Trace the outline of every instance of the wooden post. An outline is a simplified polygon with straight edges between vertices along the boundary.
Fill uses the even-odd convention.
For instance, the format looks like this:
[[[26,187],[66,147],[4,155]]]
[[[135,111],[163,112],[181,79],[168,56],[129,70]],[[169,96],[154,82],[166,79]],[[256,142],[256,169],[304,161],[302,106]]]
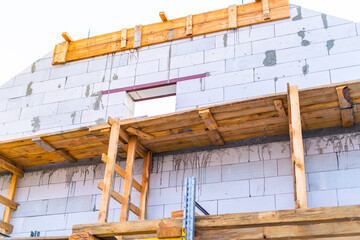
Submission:
[[[142,190],[140,194],[140,202],[139,206],[140,210],[139,220],[145,220],[146,218],[147,203],[149,188],[149,180],[150,172],[152,157],[152,152],[148,151],[146,157],[144,158],[142,176]]]
[[[130,203],[131,199],[131,192],[132,188],[133,176],[134,163],[136,152],[137,142],[137,138],[133,136],[129,139],[128,145],[127,158],[126,165],[126,169],[125,171],[126,173],[124,181],[123,194],[124,201],[121,207],[120,217],[120,221],[128,221]]]
[[[15,197],[16,189],[18,181],[19,176],[15,174],[13,174],[11,180],[8,193],[8,197],[7,198],[12,201],[14,201]],[[12,209],[8,206],[6,206],[5,209],[3,218],[3,222],[8,223],[10,223],[10,221],[12,213]],[[8,232],[7,230],[3,229],[2,228],[1,233],[7,234]]]
[[[103,223],[107,221],[109,206],[109,202],[110,200],[113,181],[115,165],[119,138],[120,126],[120,119],[113,119],[112,125],[110,134],[108,152],[104,178],[104,185],[102,193],[100,206],[98,222]]]
[[[297,86],[288,86],[288,107],[289,125],[289,129],[291,150],[292,166],[294,186],[294,191],[295,205],[296,209],[303,208],[307,208],[306,180],[305,176],[304,155],[302,133],[302,129],[300,112],[300,108],[299,95]]]

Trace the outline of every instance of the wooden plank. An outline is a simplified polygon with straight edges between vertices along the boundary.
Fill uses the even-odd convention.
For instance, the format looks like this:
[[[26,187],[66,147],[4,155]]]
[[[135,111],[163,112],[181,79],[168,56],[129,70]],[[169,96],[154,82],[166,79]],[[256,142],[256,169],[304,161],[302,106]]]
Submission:
[[[342,125],[344,128],[353,126],[355,122],[354,115],[354,110],[352,106],[351,97],[350,95],[348,86],[340,86],[336,88],[336,89],[338,97],[340,109],[341,109],[341,115]]]
[[[0,220],[0,227],[4,232],[2,233],[6,232],[11,233],[13,230],[13,225],[9,224],[11,223],[7,223],[5,222]]]
[[[68,53],[66,57],[66,61],[72,61],[112,53],[129,49],[136,47],[134,37],[136,31],[133,28],[128,30],[127,39],[128,43],[126,48],[119,48],[121,36],[121,31],[116,32],[79,40],[70,42]],[[184,38],[188,36],[186,32],[186,24],[187,16],[182,18],[174,19],[170,21],[162,22],[143,26],[143,30],[141,42],[141,46],[146,46]],[[228,30],[229,28],[229,16],[228,8],[218,10],[194,15],[193,16],[193,31],[192,36],[197,36],[214,32]],[[269,20],[264,20],[262,3],[258,2],[237,6],[237,26],[241,27],[265,22]],[[273,0],[268,3],[271,10],[271,21],[278,20],[290,17],[289,4],[288,0]],[[55,65],[60,62],[53,61]]]
[[[66,161],[73,162],[73,163],[77,162],[77,159],[64,149],[57,149],[55,152],[66,160]]]
[[[115,164],[115,172],[120,175],[124,180],[126,175],[125,170],[124,170],[117,164]],[[142,191],[142,185],[139,184],[141,183],[139,183],[134,179],[133,178],[133,182],[132,184],[134,188],[140,192]],[[108,158],[106,154],[102,154],[102,160],[104,163],[108,163]]]
[[[39,137],[32,139],[32,141],[42,148],[48,152],[50,152],[54,151],[60,156],[66,160],[70,162],[77,162],[77,159],[64,149],[59,148],[58,150],[56,147],[55,147],[49,142],[43,138]]]
[[[11,209],[16,210],[18,206],[18,204],[12,200],[9,199],[1,195],[0,196],[0,203],[5,205],[6,206],[10,207]]]
[[[356,221],[360,221],[360,205],[355,206],[334,207],[326,208],[318,208],[274,211],[266,212],[244,213],[217,215],[201,216],[197,216],[195,220],[195,228],[198,231],[203,231],[227,229],[234,229],[259,228],[272,226],[276,227],[280,225],[298,227],[302,225],[309,226],[312,224],[333,223],[344,222],[350,223]],[[112,223],[73,225],[73,233],[88,232],[99,237],[117,236],[122,235],[126,236],[140,234],[151,234],[156,233],[159,223],[164,222],[167,227],[182,227],[182,219],[178,218],[168,218],[166,219],[149,220],[139,221],[129,221]],[[353,229],[360,231],[359,227]],[[289,239],[285,237],[284,239]]]
[[[65,40],[69,42],[73,41],[69,34],[67,32],[63,32],[62,35],[62,36]]]
[[[125,28],[121,30],[121,48],[126,48],[127,46],[127,29]]]
[[[232,29],[237,28],[237,5],[232,5],[228,7],[228,11],[229,13],[228,12],[229,29]]]
[[[24,175],[23,170],[17,166],[10,160],[6,158],[5,157],[0,155],[0,167],[13,173],[14,174],[18,175],[19,177],[23,177]]]
[[[192,15],[188,15],[186,19],[186,30],[185,35],[188,36],[192,35],[193,33],[193,17]]]
[[[109,202],[110,200],[113,181],[115,165],[117,154],[118,143],[119,139],[120,121],[119,119],[114,119],[111,129],[109,143],[108,152],[107,157],[108,155],[108,162],[106,165],[105,170],[104,181],[104,185],[102,193],[100,205],[98,223],[102,223],[107,221],[109,206]]]
[[[138,129],[131,127],[130,127],[126,129],[126,131],[135,135],[141,138],[141,139],[145,139],[150,140],[154,138],[154,136]]]
[[[182,233],[182,228],[178,227],[159,227],[157,230],[157,236],[159,239],[168,238],[172,238],[181,237]]]
[[[9,187],[8,194],[7,198],[12,201],[16,200],[15,199],[16,189],[19,177],[18,175],[14,174],[13,173]],[[8,206],[5,206],[5,208],[3,218],[3,222],[6,223],[10,224],[11,217],[12,213],[12,209]],[[10,232],[9,229],[7,229],[3,228],[2,230],[1,228],[1,233],[7,234]]]
[[[122,195],[112,189],[111,192],[111,197],[115,200],[121,204],[125,203],[124,202],[124,199]],[[133,204],[131,202],[129,208],[135,215],[140,216],[141,214],[141,210]],[[104,183],[101,181],[99,181],[98,186],[99,189],[102,190],[104,189]]]
[[[67,60],[67,55],[69,46],[69,42],[67,41],[63,41],[65,42],[59,43],[57,46],[56,44],[53,57],[53,63],[52,61],[53,66],[55,64],[65,63]]]
[[[159,12],[159,15],[163,23],[164,22],[168,21],[168,19],[166,13],[162,11],[163,12]]]
[[[134,48],[138,48],[141,47],[141,43],[142,31],[142,25],[136,25],[134,29],[135,33],[134,31],[134,42],[133,46]]]
[[[146,219],[147,211],[147,207],[149,188],[149,184],[150,172],[152,160],[152,152],[148,151],[147,155],[144,159],[143,161],[142,180],[142,190],[140,194],[140,202],[139,206],[140,210],[139,220],[144,220]]]
[[[304,225],[282,226],[258,227],[241,229],[219,230],[199,231],[198,235],[199,239],[207,239],[211,240],[220,239],[226,239],[249,240],[249,239],[256,240],[270,239],[274,240],[295,239],[323,239],[326,237],[330,237],[334,240],[333,237],[354,236],[359,236],[356,238],[360,239],[360,221],[355,221],[353,222],[324,223],[316,224]]]
[[[304,157],[303,143],[301,123],[300,109],[299,94],[297,86],[288,86],[288,107],[289,123],[290,143],[291,147],[292,167],[294,187],[294,192],[295,208],[307,208],[306,180],[305,174]]]
[[[211,130],[207,131],[207,133],[211,142],[216,146],[220,146],[224,145],[224,141],[221,136],[217,130]]]
[[[137,140],[136,137],[130,137],[129,143],[129,147],[127,152],[126,169],[126,175],[124,180],[123,195],[124,201],[122,205],[121,206],[120,217],[120,221],[127,221],[128,219],[129,214],[129,210],[131,195],[131,190],[133,179],[134,163],[137,144]]]
[[[265,21],[266,20],[270,19],[270,15],[269,4],[268,0],[262,0],[263,12],[263,16]]]

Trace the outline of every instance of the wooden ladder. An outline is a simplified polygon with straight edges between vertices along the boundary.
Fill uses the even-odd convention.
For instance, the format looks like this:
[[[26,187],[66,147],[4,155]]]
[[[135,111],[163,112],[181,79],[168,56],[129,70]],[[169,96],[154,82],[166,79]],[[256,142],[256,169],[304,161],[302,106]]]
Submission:
[[[110,198],[111,197],[121,204],[120,221],[127,221],[129,216],[129,210],[138,216],[138,220],[144,220],[146,217],[147,202],[149,185],[149,173],[152,156],[151,152],[146,150],[138,141],[137,137],[128,135],[120,126],[120,119],[113,119],[109,118],[109,124],[111,124],[109,142],[108,153],[102,155],[102,161],[106,164],[105,171],[104,180],[99,182],[98,187],[102,192],[99,215],[98,222],[101,223],[107,222]],[[134,164],[136,153],[144,159],[141,184],[134,179],[133,180]],[[116,159],[119,145],[127,152],[126,169],[124,170],[116,163]],[[112,186],[115,172],[124,179],[123,193],[122,195],[114,190]],[[140,194],[140,204],[138,207],[131,203],[131,192],[133,186]]]

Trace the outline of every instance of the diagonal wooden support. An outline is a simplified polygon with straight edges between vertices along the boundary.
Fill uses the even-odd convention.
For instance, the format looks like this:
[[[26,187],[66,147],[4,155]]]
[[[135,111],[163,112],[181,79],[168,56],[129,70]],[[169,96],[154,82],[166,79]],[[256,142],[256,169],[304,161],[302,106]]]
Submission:
[[[131,191],[133,179],[134,163],[137,144],[137,138],[135,137],[130,137],[129,141],[129,145],[127,153],[126,168],[126,173],[124,183],[123,191],[123,195],[124,201],[121,207],[120,216],[120,221],[126,221],[128,220],[129,212],[131,197]]]
[[[71,162],[75,162],[78,160],[73,156],[70,153],[64,149],[60,148],[59,149],[54,146],[43,138],[39,137],[37,138],[32,139],[32,141],[42,148],[48,152],[52,152],[53,151],[55,152],[62,157],[67,161]]]
[[[300,108],[299,95],[297,86],[288,86],[288,104],[289,126],[290,142],[291,148],[292,166],[294,186],[294,192],[295,204],[296,208],[307,208],[306,180],[305,173],[304,156],[303,143],[301,123]]]
[[[19,176],[15,174],[13,174],[11,180],[8,193],[7,199],[11,200],[9,201],[14,201],[15,197],[16,189],[18,181]],[[11,217],[12,213],[12,208],[6,205],[3,217],[3,222],[9,224],[10,224]],[[9,229],[2,228],[1,233],[7,234],[10,232]]]
[[[152,154],[149,150],[148,152],[145,158],[144,157],[142,176],[142,190],[140,194],[140,206],[139,204],[140,211],[139,220],[144,220],[146,219],[147,211],[147,204],[149,189],[149,181],[151,165],[152,158]]]
[[[99,217],[98,221],[99,223],[103,223],[107,221],[109,206],[109,202],[110,200],[113,181],[115,165],[119,138],[120,124],[120,119],[114,119],[111,128],[109,143],[108,152],[107,157],[108,155],[108,161],[106,165],[104,179],[104,185],[102,193],[99,213]]]
[[[125,203],[124,202],[124,199],[122,195],[112,189],[111,192],[111,197],[115,200],[121,204]],[[130,210],[135,214],[139,216],[140,216],[140,212],[141,212],[139,208],[134,205],[135,204],[130,203],[129,206],[129,210]],[[101,181],[99,181],[98,186],[99,189],[102,190],[104,189],[104,183]]]
[[[218,125],[216,121],[212,115],[209,109],[205,109],[207,110],[203,110],[199,111],[199,113],[200,117],[204,120],[205,124],[209,130],[207,133],[210,139],[213,144],[219,146],[224,145],[224,142],[222,138],[217,129],[218,129]]]
[[[269,0],[260,0],[256,0],[256,2],[260,2],[261,1],[262,3],[263,10],[263,14],[264,20],[268,20],[272,17],[270,17],[270,13]]]
[[[23,170],[19,167],[15,165],[15,163],[1,155],[0,156],[0,167],[5,169],[20,177],[23,177],[24,175],[24,174]]]
[[[125,169],[124,171],[118,164],[117,164],[115,164],[115,172],[120,175],[124,180],[126,175]],[[142,191],[142,187],[134,178],[132,185],[134,188],[140,192]],[[105,154],[102,155],[102,160],[104,163],[108,163],[108,156]]]
[[[279,117],[287,117],[287,116],[284,105],[283,104],[282,100],[278,99],[280,100],[274,100],[274,104],[277,111],[279,115]],[[302,116],[299,117],[301,117],[301,121],[302,129],[304,130],[308,129],[306,127],[305,121],[304,121]]]
[[[126,131],[133,134],[137,136],[141,139],[151,140],[155,137],[154,136],[150,134],[135,128],[131,127],[130,127],[126,129]]]
[[[345,127],[350,127],[354,125],[354,120],[355,122],[354,115],[354,110],[352,106],[351,99],[348,87],[346,86],[341,86],[336,88],[337,93],[338,97],[341,114],[342,125],[345,129]]]
[[[167,16],[165,12],[163,11],[158,13],[160,14],[159,15],[163,23],[164,22],[169,21]]]

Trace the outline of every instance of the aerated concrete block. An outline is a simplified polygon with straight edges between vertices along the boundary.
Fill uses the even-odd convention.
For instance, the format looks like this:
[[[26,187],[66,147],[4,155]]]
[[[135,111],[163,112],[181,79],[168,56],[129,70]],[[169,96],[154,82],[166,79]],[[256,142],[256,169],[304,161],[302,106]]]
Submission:
[[[160,219],[164,218],[164,205],[159,205],[157,206],[149,206],[147,209],[147,219]]]
[[[223,101],[223,89],[219,88],[221,89],[213,89],[204,91],[188,93],[186,94],[177,95],[177,98],[176,109],[181,108],[192,106],[196,106],[197,105],[214,103]]]
[[[256,68],[255,71],[255,81],[260,81],[278,78],[294,76],[295,75],[299,75],[303,74],[303,68],[306,64],[305,60],[301,60],[297,61],[288,63],[278,64],[274,66],[266,67],[268,66]]]
[[[327,191],[316,191],[308,192],[307,197],[308,195],[308,206],[309,208],[324,207],[333,207],[338,206],[338,203],[336,190],[331,190]]]
[[[94,210],[92,209],[96,209],[96,205],[95,207],[96,202],[95,199],[96,199],[96,195],[89,195],[87,196],[69,197],[68,200],[66,208],[66,212],[68,213],[81,212],[89,212]]]
[[[283,63],[301,60],[314,58],[328,55],[328,51],[327,48],[326,43],[320,43],[318,44],[314,44],[304,47],[303,46],[294,48],[287,49],[276,51],[277,63]]]
[[[267,81],[263,81],[254,83],[250,83],[238,85],[227,87],[224,88],[224,97],[225,101],[236,100],[240,100],[248,98],[261,96],[275,93],[275,84],[273,80],[269,80]]]
[[[286,210],[295,209],[294,196],[294,194],[283,194],[279,195],[275,195],[276,206],[276,210]]]
[[[258,197],[244,198],[225,200],[219,200],[218,203],[218,210],[219,214],[241,213],[259,212],[268,211],[274,211],[275,209],[275,201],[274,196],[265,196],[263,197]]]
[[[99,214],[98,210],[93,212],[74,213],[71,213],[67,214],[66,229],[72,229],[73,225],[82,224],[86,224],[97,223],[98,221]]]
[[[339,205],[340,206],[352,205],[356,205],[360,204],[360,199],[356,196],[359,196],[360,194],[360,188],[350,188],[348,189],[337,189],[337,193]]]
[[[50,69],[46,69],[46,70],[37,71],[23,74],[20,74],[15,77],[14,86],[26,85],[30,83],[31,82],[39,82],[48,80],[50,75]],[[60,77],[55,77],[57,78],[61,78],[62,76]]]
[[[252,68],[247,70],[239,71],[228,73],[220,74],[215,76],[211,76],[204,78],[205,82],[205,89],[212,89],[230,86],[246,83],[249,83],[253,82],[254,77],[254,73]]]
[[[98,71],[89,73],[80,74],[68,77],[66,83],[65,88],[70,88],[87,85],[89,84],[96,83],[103,81],[106,75],[106,71],[104,70],[100,70],[102,71]]]
[[[202,51],[198,52],[196,52],[183,55],[175,56],[170,59],[170,69],[180,68],[190,66],[201,64],[204,62],[204,52]]]
[[[297,21],[292,21],[276,24],[275,25],[275,36],[280,36],[287,35],[299,32],[300,31],[306,30],[307,31],[311,30],[324,28],[324,24],[322,19],[321,16],[316,16],[307,18]]]
[[[338,170],[338,162],[337,158],[338,158],[336,153],[327,153],[329,154],[325,154],[315,155],[305,156],[305,169],[307,173],[318,172],[329,171]]]
[[[41,216],[45,215],[47,208],[48,204],[48,200],[42,200],[40,201],[18,202],[20,204],[19,205],[16,211],[13,212],[12,215],[14,218],[21,217],[26,217]]]
[[[66,222],[67,220],[67,216],[63,214],[58,214],[60,215],[52,215],[33,217],[26,217],[24,220],[23,225],[22,232],[29,232],[34,231],[34,229],[41,232],[52,230],[60,230],[65,229]],[[83,221],[87,219],[86,218],[81,220]]]
[[[229,165],[222,166],[222,181],[226,181],[226,182],[238,180],[253,179],[260,178],[264,176],[264,171],[263,162],[251,162],[249,163],[244,163]]]
[[[43,185],[39,186],[33,186],[30,188],[29,197],[29,201],[41,200],[48,199],[60,198],[67,197],[69,192],[69,186],[64,183],[60,183],[62,184]]]
[[[355,80],[360,79],[360,66],[356,66],[352,67],[348,67],[346,68],[334,69],[330,70],[331,76],[331,82],[334,83],[338,83],[342,82],[351,81]]]
[[[31,107],[23,108],[21,112],[20,119],[20,120],[29,119],[36,117],[44,116],[53,115],[57,113],[59,103],[50,103],[52,104],[47,104]],[[1,112],[0,114],[1,116]]]
[[[235,47],[233,46],[228,46],[228,47],[212,49],[211,50],[207,50],[203,53],[205,53],[205,62],[212,62],[221,60],[225,59],[234,58],[235,56]]]
[[[148,74],[156,72],[160,71],[159,70],[159,60],[153,60],[155,61],[151,61],[139,63],[137,65],[136,71],[136,75],[141,75]]]
[[[135,85],[139,85],[144,84],[157,82],[167,80],[169,75],[168,71],[161,71],[163,72],[158,72],[142,75],[136,76],[135,81]]]
[[[208,63],[192,66],[181,68],[179,70],[179,77],[183,77],[195,75],[199,74],[210,73],[210,75],[217,75],[225,72],[225,60],[220,60],[222,61],[219,61]]]
[[[259,196],[263,196],[265,192],[265,183],[263,178],[258,178],[260,179],[251,179],[250,182],[250,196],[252,197]]]
[[[265,178],[265,195],[282,194],[291,193],[294,191],[293,188],[293,177],[291,176],[278,176],[280,177],[275,177]]]
[[[250,28],[247,30],[240,30],[239,28],[238,34],[239,42],[242,43],[255,41],[274,37],[275,32],[274,29],[274,25],[268,25],[270,26],[266,26],[259,28]]]
[[[33,94],[29,96],[27,96],[12,98],[8,99],[8,101],[6,107],[6,110],[20,109],[21,108],[36,106],[42,104],[45,96],[45,93],[41,93],[39,94]],[[6,101],[7,101],[7,100],[3,100]]]
[[[169,187],[169,172],[159,172],[157,173],[152,173],[150,176],[150,180],[149,187],[150,189],[163,188]]]
[[[264,66],[264,59],[266,58],[265,54],[257,54],[255,55],[250,55],[237,58],[233,59],[227,59],[226,62],[226,72],[230,72],[239,71],[247,69],[251,69]]]
[[[203,184],[201,190],[199,194],[198,201],[210,201],[224,199],[239,198],[244,197],[248,197],[250,193],[249,188],[249,180],[243,180],[245,181],[241,181],[223,182],[219,183]]]
[[[171,57],[188,54],[190,53],[199,52],[215,48],[215,37],[208,37],[210,38],[206,38],[198,40],[194,40],[189,42],[174,44],[171,47]]]
[[[48,200],[48,204],[46,212],[47,215],[60,214],[65,214],[66,210],[66,207],[68,198],[58,198],[56,199],[50,199]]]
[[[301,37],[300,37],[296,34],[290,34],[292,35],[288,35],[271,38],[266,39],[252,42],[252,50],[253,54],[264,53],[269,50],[269,47],[274,50],[278,50],[296,47],[300,47],[302,42]]]
[[[356,151],[342,152],[337,154],[338,159],[339,169],[345,169],[343,170],[351,169],[360,168],[360,151],[358,150]]]
[[[0,123],[11,122],[13,122],[19,120],[21,111],[21,109],[17,109],[9,111],[4,111],[0,112]]]
[[[44,104],[48,103],[52,103],[57,102],[69,100],[76,99],[81,97],[82,87],[75,87],[73,88],[63,89],[55,91],[48,92],[45,94],[44,103]]]

